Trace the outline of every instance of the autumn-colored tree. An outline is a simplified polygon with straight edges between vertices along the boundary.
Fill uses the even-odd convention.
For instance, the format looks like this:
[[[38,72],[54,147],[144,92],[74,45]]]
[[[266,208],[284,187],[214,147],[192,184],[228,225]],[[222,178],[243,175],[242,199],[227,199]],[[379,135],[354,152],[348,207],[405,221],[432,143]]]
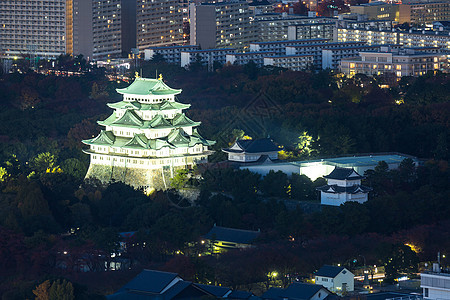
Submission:
[[[68,281],[64,279],[65,280],[57,280],[53,282],[49,290],[49,300],[73,300],[75,299],[74,292],[74,288],[71,282]]]
[[[57,159],[55,155],[49,152],[44,152],[46,153],[41,153],[31,161],[32,168],[37,172],[40,173],[50,172],[51,173],[56,171],[60,168],[55,164]]]
[[[48,280],[46,280],[35,288],[33,291],[33,294],[37,297],[34,299],[39,300],[49,300],[49,292],[51,285],[50,281]]]

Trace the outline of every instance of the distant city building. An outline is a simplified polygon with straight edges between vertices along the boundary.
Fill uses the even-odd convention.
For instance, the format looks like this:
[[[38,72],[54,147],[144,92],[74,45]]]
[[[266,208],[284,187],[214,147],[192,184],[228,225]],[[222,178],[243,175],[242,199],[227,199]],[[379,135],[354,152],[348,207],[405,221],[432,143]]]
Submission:
[[[264,66],[271,66],[289,69],[289,70],[296,71],[305,70],[313,68],[314,62],[314,57],[311,55],[303,55],[300,54],[296,55],[286,55],[267,57],[264,58]]]
[[[219,253],[225,251],[223,250],[249,248],[255,240],[259,237],[261,233],[260,231],[256,231],[237,229],[218,226],[214,225],[214,227],[205,235],[203,237],[207,242],[211,248],[212,253]]]
[[[226,57],[226,61],[227,65],[228,63],[232,65],[243,65],[247,64],[251,62],[255,63],[258,66],[263,66],[264,64],[264,57],[276,55],[276,53],[267,51],[267,52],[261,51],[263,52],[249,52],[241,53],[227,54]]]
[[[405,47],[441,47],[439,48],[450,50],[450,35],[439,31],[424,31],[426,30],[418,31],[389,31],[369,30],[345,28],[338,28],[338,36],[337,40],[340,42],[353,41],[359,41],[368,43],[370,45],[397,44],[402,45]]]
[[[342,73],[348,76],[354,76],[355,74],[380,75],[390,73],[399,78],[405,76],[413,76],[415,77],[423,75],[430,71],[434,72],[439,71],[448,71],[447,59],[445,55],[437,53],[430,53],[414,50],[416,49],[403,49],[399,51],[394,51],[390,52],[387,47],[384,52],[360,52],[358,57],[344,58],[340,61],[340,69]]]
[[[144,59],[149,60],[153,59],[154,55],[160,55],[167,63],[176,64],[180,65],[181,61],[181,52],[184,51],[199,50],[199,46],[195,45],[186,45],[184,46],[177,46],[155,47],[151,47],[144,50]]]
[[[340,65],[340,61],[345,58],[355,57],[358,53],[364,51],[377,50],[380,48],[377,46],[371,46],[365,45],[367,46],[349,47],[331,48],[325,47],[320,51],[322,52],[321,59],[322,65],[322,69],[338,70]]]
[[[138,6],[136,18],[137,36],[137,46],[141,51],[152,46],[166,46],[178,44],[182,44],[184,41],[183,22],[188,20],[188,0],[167,0],[163,1],[145,0],[139,0],[137,4]]]
[[[361,180],[365,177],[360,175],[352,168],[344,168],[336,167],[330,174],[323,176],[327,181],[327,185],[316,188],[321,193],[321,204],[324,205],[339,206],[350,201],[361,203],[368,201],[368,194],[372,189],[368,187],[361,185]],[[322,285],[322,282],[318,283]]]
[[[369,49],[369,46],[364,42],[352,42],[330,43],[326,43],[323,41],[319,41],[319,43],[313,44],[305,43],[287,46],[285,47],[287,55],[313,55],[313,65],[314,69],[318,70],[323,68],[332,67],[334,62],[340,55],[344,56],[347,52],[355,52],[359,49]],[[335,49],[342,49],[335,52],[328,53],[321,50],[326,49],[332,50]],[[323,63],[323,55],[325,55],[325,66]]]
[[[327,39],[305,39],[301,40],[285,40],[265,42],[258,42],[250,43],[250,51],[265,51],[274,52],[280,55],[286,55],[286,47],[291,46],[300,45],[323,44],[327,42]]]
[[[323,27],[318,24],[328,23],[332,23],[335,21],[330,18],[323,18],[309,17],[297,15],[293,15],[284,13],[274,13],[270,14],[255,15],[254,19],[257,35],[257,41],[262,42],[300,39],[318,38],[322,37],[323,31]],[[298,37],[290,37],[289,32],[290,26],[300,26],[303,25],[309,30],[309,34],[304,34],[304,36],[299,35]]]
[[[433,300],[450,299],[450,273],[443,271],[438,263],[433,263],[433,269],[428,271],[423,272],[420,274],[421,278],[421,287],[423,290],[423,298],[427,300]]]
[[[193,63],[197,62],[212,67],[214,63],[225,64],[226,62],[226,54],[232,54],[236,52],[236,50],[231,48],[222,48],[220,49],[194,50],[186,51],[181,51],[181,61],[180,66],[186,68]]]
[[[397,23],[393,21],[389,20],[357,20],[359,21],[342,19],[343,20],[338,20],[337,24],[337,28],[346,29],[363,30],[384,31],[388,31],[392,30]]]
[[[284,149],[274,144],[272,140],[268,138],[258,139],[254,140],[250,139],[246,140],[238,140],[229,148],[225,148],[221,150],[228,154],[228,159],[229,161],[245,163],[251,162],[264,161],[268,160],[273,161],[278,159],[278,152]]]
[[[271,13],[274,11],[273,4],[269,2],[266,0],[254,0],[251,2],[249,2],[249,8],[253,13],[253,15],[257,15]]]
[[[272,287],[264,293],[261,297],[261,299],[266,300],[277,300],[281,299],[286,300],[295,300],[299,299],[306,300],[316,300],[333,299],[331,292],[327,290],[324,286],[316,284],[303,283],[297,282],[291,283],[286,289]]]
[[[201,123],[192,121],[182,112],[191,106],[177,102],[175,97],[182,91],[168,87],[161,79],[150,79],[137,77],[130,86],[116,91],[124,96],[122,101],[108,104],[114,111],[112,115],[105,120],[97,122],[106,128],[96,137],[82,141],[90,148],[83,151],[90,155],[90,165],[85,178],[95,178],[106,183],[112,180],[123,182],[132,186],[147,189],[166,189],[175,171],[179,169],[192,168],[195,164],[207,161],[207,157],[212,152],[207,148],[215,143],[205,139],[198,133],[196,128]]]
[[[9,0],[5,1],[0,1],[0,56],[14,56],[36,58],[34,57],[54,58],[67,52],[66,13],[66,0],[42,1],[18,1]]]
[[[237,1],[210,3],[190,3],[190,45],[198,45],[203,49],[231,47],[241,49],[251,42],[256,40],[256,35],[253,20],[253,13],[250,9],[247,1]]]
[[[354,291],[354,275],[347,269],[343,267],[327,265],[323,265],[315,274],[315,283],[322,286],[335,293],[342,294],[346,292],[350,292]]]
[[[434,1],[403,1],[403,3],[399,5],[399,23],[407,23],[416,25],[420,25],[431,24],[435,21],[446,21],[450,20],[450,2],[445,0],[438,0]]]
[[[308,39],[312,39],[319,38],[326,39],[331,41],[335,40],[336,23],[327,22],[327,23],[308,24],[292,25],[288,26],[288,40]]]
[[[366,16],[368,20],[387,20],[398,21],[399,15],[399,5],[385,2],[381,1],[371,1],[373,2],[358,5],[354,5],[350,6],[351,13],[353,13]]]

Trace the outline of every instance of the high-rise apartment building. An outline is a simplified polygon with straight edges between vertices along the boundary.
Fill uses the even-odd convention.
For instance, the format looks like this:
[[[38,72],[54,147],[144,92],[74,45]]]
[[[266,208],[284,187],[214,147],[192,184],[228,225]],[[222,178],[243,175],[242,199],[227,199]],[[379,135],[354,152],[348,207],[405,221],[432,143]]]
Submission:
[[[136,47],[136,0],[102,0],[98,1],[74,0],[67,0],[67,39],[68,41],[67,52],[74,55],[83,54],[86,58],[95,60],[118,57],[125,55],[130,52],[131,48]]]
[[[0,56],[27,56],[56,57],[67,52],[66,51],[66,0],[39,1],[35,0],[1,0],[0,5]]]
[[[245,1],[235,1],[231,2],[203,3],[200,4],[190,3],[190,45],[199,45],[203,49],[214,48],[233,47],[239,49],[243,48],[251,42],[257,40],[253,18],[253,13],[249,8],[249,4]]]
[[[432,24],[435,21],[446,21],[450,20],[450,2],[445,0],[427,1],[405,1],[399,5],[399,23],[408,23],[418,25]]]
[[[187,11],[188,7],[188,0],[137,0],[137,15],[136,19],[137,27],[137,47],[141,50],[153,46],[166,46],[180,44],[184,42],[183,22],[187,20],[188,15]]]

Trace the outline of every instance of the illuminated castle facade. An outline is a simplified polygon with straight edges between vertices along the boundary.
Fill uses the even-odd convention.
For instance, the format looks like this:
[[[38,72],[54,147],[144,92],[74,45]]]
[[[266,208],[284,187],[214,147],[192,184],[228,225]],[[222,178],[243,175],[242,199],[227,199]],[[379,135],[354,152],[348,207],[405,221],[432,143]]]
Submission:
[[[177,169],[192,168],[195,164],[207,162],[207,158],[212,152],[208,148],[216,142],[203,138],[198,132],[196,127],[201,124],[188,118],[183,111],[191,106],[177,102],[176,97],[182,90],[169,88],[162,80],[162,76],[158,79],[141,78],[136,76],[134,82],[126,88],[116,90],[124,96],[121,102],[106,104],[115,111],[106,120],[97,122],[104,128],[97,137],[82,142],[90,147],[83,151],[90,155],[90,164],[86,178],[96,178],[105,183],[113,181],[120,181],[137,188],[152,189],[165,189],[169,187],[170,181]]]

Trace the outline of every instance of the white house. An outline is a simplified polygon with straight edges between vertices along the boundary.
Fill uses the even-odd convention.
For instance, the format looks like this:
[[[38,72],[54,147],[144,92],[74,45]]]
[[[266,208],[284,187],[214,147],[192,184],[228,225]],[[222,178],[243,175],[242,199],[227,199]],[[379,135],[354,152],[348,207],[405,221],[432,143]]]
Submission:
[[[275,145],[272,140],[268,138],[252,140],[237,140],[234,145],[229,148],[222,149],[222,151],[228,154],[228,160],[231,161],[244,163],[253,162],[260,162],[277,160],[279,151],[284,149]]]
[[[328,265],[323,265],[315,274],[315,284],[321,285],[329,290],[338,294],[342,294],[346,292],[354,291],[354,274],[347,269],[343,267],[334,266]]]
[[[423,290],[423,298],[426,299],[440,300],[443,299],[450,299],[450,273],[442,271],[438,263],[434,263],[432,271],[426,271],[421,274],[421,286]]]
[[[327,180],[327,185],[316,188],[321,192],[321,204],[326,205],[339,206],[344,203],[350,201],[355,201],[362,204],[368,200],[368,194],[372,189],[368,187],[361,185],[361,180],[365,177],[360,175],[352,168],[344,168],[337,167],[328,175],[324,176]]]

